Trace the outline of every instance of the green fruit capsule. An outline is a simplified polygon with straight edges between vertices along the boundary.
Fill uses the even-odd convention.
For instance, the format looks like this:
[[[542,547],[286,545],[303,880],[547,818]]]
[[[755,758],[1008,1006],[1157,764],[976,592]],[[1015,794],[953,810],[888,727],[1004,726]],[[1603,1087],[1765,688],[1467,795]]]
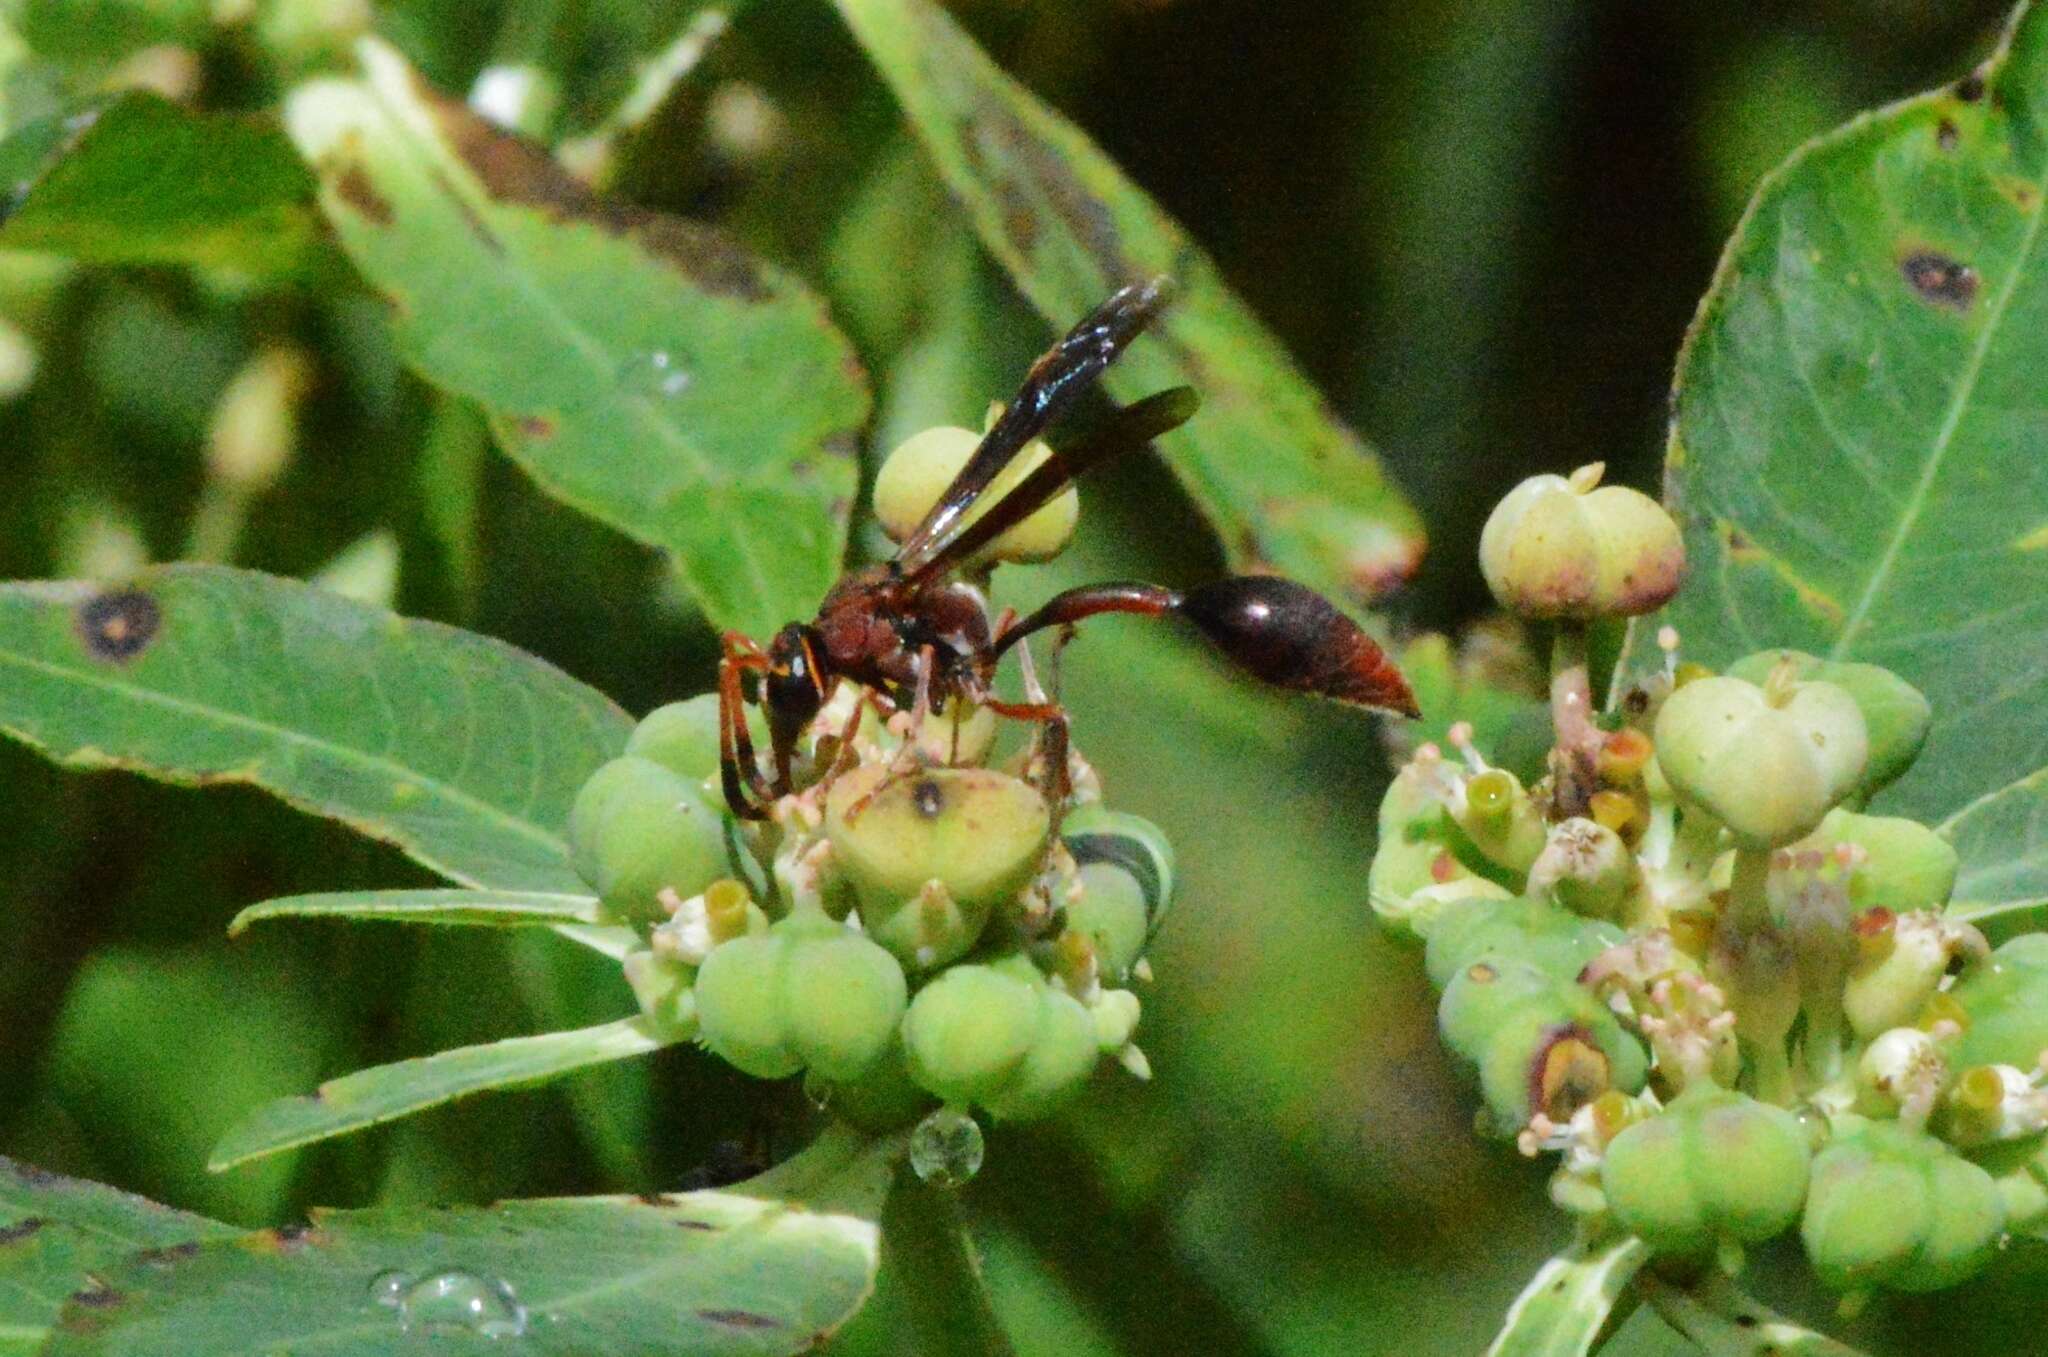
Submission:
[[[1660,1114],[1628,1126],[1607,1146],[1601,1168],[1602,1187],[1616,1219],[1660,1253],[1705,1254],[1723,1240],[1752,1243],[1776,1236],[1797,1221],[1806,1195],[1811,1157],[1807,1133],[1792,1112],[1707,1083],[1693,1084]]]
[[[1868,748],[1861,711],[1846,692],[1825,683],[1773,681],[1766,689],[1725,675],[1698,679],[1675,690],[1657,713],[1654,740],[1659,765],[1679,799],[1713,814],[1745,848],[1773,848],[1810,834],[1829,810],[1857,786]]]
[[[1488,518],[1482,533],[1479,552],[1483,574],[1501,606],[1523,617],[1589,619],[1640,615],[1658,608],[1676,592],[1686,561],[1679,529],[1669,514],[1649,497],[1623,486],[1598,486],[1603,467],[1595,463],[1566,477],[1541,475],[1527,479],[1506,495]]]
[[[2000,1190],[1988,1172],[1954,1154],[1939,1139],[1881,1120],[1836,1139],[1816,1156],[1801,1232],[1807,1255],[1823,1283],[1836,1290],[1861,1291],[1876,1287],[1915,1292],[1948,1288],[1975,1273],[1990,1259],[2006,1220]]]
[[[1997,948],[1988,961],[1968,970],[1949,993],[1967,1016],[1967,1023],[1951,1054],[1956,1068],[2004,1064],[2030,1071],[2048,1050],[2048,934],[2032,933],[2016,937]]]
[[[1044,798],[1032,785],[1002,773],[976,768],[934,768],[891,780],[887,766],[867,765],[840,777],[827,797],[825,831],[834,848],[834,861],[853,888],[867,933],[909,965],[923,970],[962,956],[979,937],[995,905],[1013,897],[1033,879],[1043,859],[1051,819]]]
[[[1038,989],[1025,979],[987,965],[955,965],[924,986],[912,1000],[902,1028],[908,1067],[916,1082],[946,1104],[981,1105],[1000,1092],[1025,1059],[1036,1036],[1039,1005]]]
[[[833,1082],[814,1069],[806,1076],[806,1089],[813,1101],[838,1120],[874,1134],[887,1134],[913,1125],[936,1106],[936,1101],[910,1078],[901,1038],[892,1040],[882,1054],[856,1079]]]
[[[1120,982],[1126,977],[1155,934],[1171,902],[1175,884],[1174,859],[1170,843],[1158,827],[1138,816],[1111,811],[1095,801],[1069,812],[1062,827],[1062,840],[1077,865],[1081,894],[1067,906],[1067,926],[1092,940],[1105,977]]]
[[[1961,943],[1960,936],[1933,912],[1924,910],[1898,916],[1890,926],[1890,946],[1873,961],[1854,968],[1843,985],[1843,1009],[1855,1033],[1868,1041],[1895,1027],[1912,1025],[1935,994]]]
[[[713,692],[656,708],[642,718],[629,737],[625,753],[647,759],[698,783],[718,775],[720,766],[719,697]]]
[[[1456,856],[1451,845],[1457,832],[1436,789],[1442,771],[1413,761],[1403,767],[1390,784],[1378,811],[1378,844],[1367,876],[1370,905],[1384,924],[1420,934],[1429,924],[1413,907],[1416,895],[1427,888],[1477,878]]]
[[[1826,660],[1795,650],[1769,650],[1743,658],[1729,668],[1728,674],[1760,685],[1778,665],[1789,663],[1793,679],[1831,682],[1852,696],[1864,716],[1869,742],[1868,759],[1855,793],[1862,800],[1894,781],[1912,765],[1924,745],[1931,723],[1931,708],[1926,697],[1906,681],[1882,667],[1865,663]]]
[[[1938,909],[1949,901],[1960,865],[1956,849],[1932,829],[1909,819],[1865,815],[1838,808],[1830,811],[1813,834],[1791,846],[1795,851],[1814,850],[1825,853],[1843,844],[1862,849],[1864,861],[1847,878],[1851,904],[1860,910],[1881,907],[1899,914],[1926,909]]]
[[[598,769],[580,791],[570,813],[568,831],[573,865],[598,894],[610,918],[645,927],[666,917],[658,896],[666,888],[687,899],[729,872],[722,812],[712,806],[701,786],[652,761],[631,755],[612,760]]]
[[[1526,889],[1531,896],[1547,898],[1578,915],[1620,921],[1636,908],[1641,876],[1635,857],[1614,830],[1589,818],[1573,817],[1551,827],[1545,847],[1530,867]]]
[[[1439,1024],[1447,1046],[1476,1067],[1493,1128],[1512,1135],[1540,1112],[1559,1124],[1609,1089],[1638,1092],[1647,1074],[1647,1059],[1637,1041],[1622,1029],[1610,1010],[1582,986],[1555,978],[1529,963],[1494,952],[1472,962],[1452,977],[1439,1003]]]
[[[908,1069],[918,1085],[951,1106],[977,1105],[999,1118],[1024,1120],[1047,1114],[1076,1092],[1090,1075],[1102,1050],[1096,1019],[1076,999],[1050,986],[1025,957],[1011,956],[989,964],[953,966],[924,987],[913,1000],[902,1026]]]
[[[1491,952],[1506,955],[1535,966],[1557,980],[1572,981],[1593,958],[1626,940],[1625,932],[1612,923],[1584,918],[1545,900],[1470,897],[1444,904],[1438,911],[1426,945],[1425,966],[1432,984],[1442,990],[1464,966]]]
[[[900,965],[889,953],[858,933],[816,912],[803,912],[779,922],[767,935],[740,937],[712,949],[699,970],[696,987],[700,1039],[705,1046],[744,1072],[765,1078],[784,1077],[808,1066],[829,1081],[857,1080],[891,1045],[907,1005],[907,984]]]
[[[872,501],[877,520],[893,541],[901,542],[915,529],[967,462],[982,436],[964,428],[941,426],[919,432],[890,452],[877,474]],[[1078,519],[1078,493],[1070,486],[1043,507],[998,537],[982,554],[1002,561],[1031,562],[1052,559],[1071,539]],[[1032,440],[979,498],[982,505],[997,503],[1024,476],[1051,457],[1050,447],[1041,440]]]

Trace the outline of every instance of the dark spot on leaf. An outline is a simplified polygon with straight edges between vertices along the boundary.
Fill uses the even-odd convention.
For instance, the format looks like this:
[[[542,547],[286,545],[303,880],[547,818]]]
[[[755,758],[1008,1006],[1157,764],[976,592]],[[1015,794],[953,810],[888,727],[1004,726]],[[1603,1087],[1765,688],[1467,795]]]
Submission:
[[[1964,103],[1974,103],[1981,99],[1985,91],[1985,83],[1981,73],[1974,72],[1956,83],[1955,96]]]
[[[716,1231],[719,1227],[709,1222],[687,1218],[675,1220],[675,1225],[679,1228],[702,1231]]]
[[[733,1309],[700,1309],[695,1312],[700,1318],[709,1322],[737,1328],[756,1329],[778,1328],[782,1326],[782,1320],[745,1310]]]
[[[808,479],[815,474],[815,465],[807,458],[795,458],[790,464],[788,470],[790,476],[795,479],[802,480]]]
[[[670,1197],[658,1192],[643,1192],[636,1195],[635,1199],[644,1205],[657,1208],[671,1205]]]
[[[199,1252],[200,1246],[197,1241],[187,1241],[175,1245],[146,1249],[135,1255],[137,1261],[152,1267],[167,1267],[177,1262],[190,1258]]]
[[[840,496],[834,498],[828,506],[828,515],[835,520],[846,520],[851,514],[851,503],[847,497]]]
[[[394,220],[394,213],[390,204],[374,187],[360,162],[351,160],[340,169],[334,180],[335,190],[339,197],[367,220],[378,226],[390,226]]]
[[[1960,312],[1968,309],[1974,300],[1980,284],[1979,274],[1970,266],[1937,251],[1923,250],[1909,255],[1901,263],[1902,275],[1918,296],[1929,304]]]
[[[132,659],[146,648],[160,631],[163,619],[160,606],[152,596],[138,589],[124,588],[97,594],[80,605],[77,616],[77,632],[88,653],[97,659],[120,663]]]
[[[123,1294],[110,1286],[101,1278],[89,1276],[87,1286],[70,1294],[69,1301],[83,1308],[102,1310],[120,1305],[124,1300]]]
[[[13,1176],[22,1183],[32,1187],[47,1187],[62,1182],[61,1175],[38,1166],[7,1159],[6,1165]]]
[[[928,819],[936,819],[944,809],[945,799],[943,788],[935,779],[924,778],[919,780],[912,790],[912,803],[918,814]]]
[[[319,1242],[318,1232],[309,1224],[294,1224],[258,1232],[253,1238],[259,1241],[266,1241],[274,1245],[278,1252],[288,1253],[296,1252]]]
[[[1955,123],[1951,119],[1944,118],[1939,121],[1936,136],[1938,146],[1944,153],[1956,150],[1960,140],[1960,133]]]
[[[527,415],[517,418],[517,428],[523,436],[537,440],[545,440],[553,437],[557,430],[556,422],[546,415]]]
[[[1107,205],[1081,182],[1059,151],[1045,144],[1008,109],[992,103],[978,106],[966,131],[966,142],[982,141],[982,154],[1001,162],[1001,167],[983,175],[984,182],[1001,182],[1021,176],[1023,182],[1009,184],[1000,192],[1006,231],[1016,229],[1010,219],[1030,184],[1110,283],[1136,281],[1156,271],[1139,268],[1128,258],[1121,235]]]
[[[0,1227],[0,1247],[20,1242],[31,1237],[41,1229],[46,1222],[44,1218],[31,1216],[8,1226]]]
[[[858,454],[858,439],[852,431],[843,431],[825,438],[819,445],[819,451],[825,456],[837,459],[854,459]]]
[[[1739,1312],[1734,1316],[1734,1321],[1737,1326],[1744,1329],[1755,1328],[1759,1321],[1756,1316],[1743,1312]]]

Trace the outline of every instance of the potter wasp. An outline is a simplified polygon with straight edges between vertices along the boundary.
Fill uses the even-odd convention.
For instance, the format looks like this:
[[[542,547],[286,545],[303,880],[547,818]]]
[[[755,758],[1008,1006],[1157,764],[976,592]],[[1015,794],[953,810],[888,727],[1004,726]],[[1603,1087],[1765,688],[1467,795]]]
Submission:
[[[719,677],[721,768],[725,796],[735,816],[757,820],[792,787],[792,763],[798,739],[844,679],[864,686],[897,709],[922,715],[957,697],[1007,717],[1039,722],[1064,750],[1065,710],[1053,700],[1006,701],[993,688],[1002,655],[1031,634],[1108,612],[1177,617],[1189,623],[1236,667],[1271,685],[1410,716],[1418,715],[1408,683],[1375,641],[1321,595],[1298,583],[1270,575],[1229,577],[1182,592],[1143,582],[1119,581],[1069,588],[1023,618],[992,622],[980,591],[952,577],[983,548],[1041,508],[1084,473],[1183,424],[1199,404],[1191,388],[1177,386],[1118,409],[1091,433],[1057,450],[984,506],[990,488],[1033,439],[1059,419],[1157,315],[1168,298],[1165,278],[1118,290],[1038,359],[946,490],[890,560],[849,573],[826,595],[813,621],[788,623],[765,647],[737,632],[725,633]],[[745,718],[747,674],[758,676],[752,699],[764,709],[772,770],[760,767]]]

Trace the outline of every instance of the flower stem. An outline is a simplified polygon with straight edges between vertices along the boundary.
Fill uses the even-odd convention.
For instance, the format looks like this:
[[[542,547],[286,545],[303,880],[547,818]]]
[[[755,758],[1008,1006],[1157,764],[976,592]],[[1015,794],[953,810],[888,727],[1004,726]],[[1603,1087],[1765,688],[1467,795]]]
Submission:
[[[1556,625],[1552,648],[1551,709],[1556,742],[1550,763],[1553,780],[1551,818],[1555,820],[1586,814],[1596,783],[1596,766],[1603,735],[1594,721],[1588,655],[1588,628],[1583,621],[1562,618]]]

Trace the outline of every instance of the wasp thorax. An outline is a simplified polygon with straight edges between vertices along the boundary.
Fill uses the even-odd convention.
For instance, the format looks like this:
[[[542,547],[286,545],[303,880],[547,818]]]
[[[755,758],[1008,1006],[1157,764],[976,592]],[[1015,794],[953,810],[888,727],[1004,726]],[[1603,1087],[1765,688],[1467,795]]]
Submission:
[[[892,540],[903,542],[926,516],[973,454],[982,436],[965,428],[943,426],[926,429],[903,442],[882,462],[872,494],[875,516]],[[1072,537],[1078,517],[1078,495],[1070,485],[1044,506],[995,539],[983,554],[988,559],[1021,563],[1047,560],[1057,555]],[[979,505],[998,504],[1008,490],[1052,456],[1050,447],[1040,439],[1028,444],[979,498]]]

